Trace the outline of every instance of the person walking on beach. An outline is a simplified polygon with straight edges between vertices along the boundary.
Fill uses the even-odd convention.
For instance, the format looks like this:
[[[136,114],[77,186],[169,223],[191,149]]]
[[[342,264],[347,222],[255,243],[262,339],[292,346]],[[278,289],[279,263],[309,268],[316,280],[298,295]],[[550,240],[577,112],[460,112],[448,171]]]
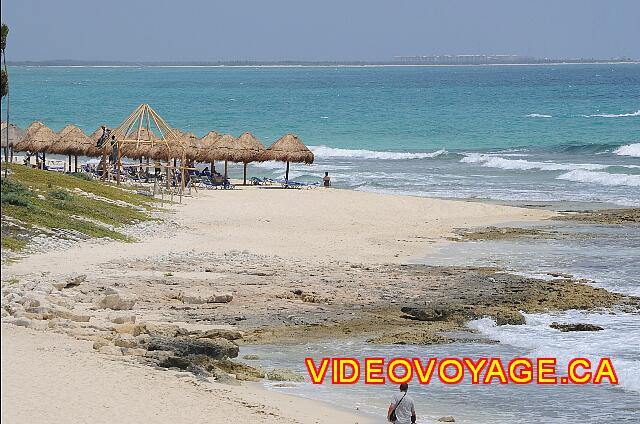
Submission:
[[[325,174],[323,178],[323,183],[324,187],[330,187],[331,185],[331,179],[327,172],[325,172]]]
[[[387,418],[390,422],[398,424],[408,424],[416,422],[416,416],[413,399],[407,395],[408,388],[408,384],[404,383],[400,385],[400,391],[394,395],[392,401],[389,406]]]

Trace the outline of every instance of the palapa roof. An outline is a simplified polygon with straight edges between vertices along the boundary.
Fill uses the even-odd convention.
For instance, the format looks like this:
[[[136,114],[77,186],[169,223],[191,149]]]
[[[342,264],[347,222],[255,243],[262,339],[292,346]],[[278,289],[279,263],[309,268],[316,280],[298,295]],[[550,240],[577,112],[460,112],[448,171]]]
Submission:
[[[234,137],[229,134],[224,134],[217,138],[214,143],[212,148],[211,157],[216,160],[220,160],[236,162],[241,162],[241,156],[239,147]]]
[[[296,135],[290,133],[285,135],[271,145],[267,150],[263,157],[263,160],[270,160],[288,162],[295,162],[311,164],[314,160],[314,155],[302,142]]]
[[[57,134],[52,130],[40,122],[36,121],[31,124],[27,129],[24,137],[14,148],[19,151],[27,151],[41,153],[43,152],[48,153],[52,143],[58,138]]]
[[[193,159],[200,162],[211,162],[215,160],[218,160],[215,154],[215,146],[216,142],[221,136],[221,134],[215,131],[211,131],[200,139],[195,152]]]
[[[244,132],[236,141],[236,142],[240,151],[241,158],[241,162],[247,163],[255,161],[261,161],[266,152],[266,148],[262,144],[253,134],[249,132]]]
[[[23,130],[17,126],[13,124],[9,124],[8,133],[8,146],[14,146],[23,139],[25,134],[25,130]],[[2,147],[7,146],[7,122],[2,121],[0,130],[1,132],[1,143]]]
[[[197,160],[196,157],[199,153],[199,149],[200,139],[196,135],[191,132],[180,133],[180,139],[184,145],[186,158],[193,160]]]
[[[86,148],[93,143],[91,139],[87,136],[86,136],[82,130],[74,125],[66,125],[58,134],[58,139],[51,145],[51,152],[54,153],[70,155],[84,155]]]

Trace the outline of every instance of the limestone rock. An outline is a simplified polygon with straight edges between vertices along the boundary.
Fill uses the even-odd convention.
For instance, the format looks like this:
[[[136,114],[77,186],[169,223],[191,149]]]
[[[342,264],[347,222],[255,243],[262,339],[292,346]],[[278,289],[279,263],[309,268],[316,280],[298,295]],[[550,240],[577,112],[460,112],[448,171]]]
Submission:
[[[3,322],[3,323],[7,323],[23,327],[29,327],[32,321],[26,318],[22,318],[8,317]]]
[[[95,340],[93,344],[93,349],[95,350],[99,350],[103,347],[110,345],[110,341],[106,339],[102,338],[98,338],[100,339]]]
[[[122,310],[131,310],[135,304],[136,301],[135,298],[123,298],[120,294],[116,293],[111,293],[102,298],[98,304],[99,307],[103,309]]]
[[[216,367],[221,369],[226,372],[235,375],[238,380],[251,381],[256,381],[265,377],[265,372],[261,369],[257,367],[253,367],[245,364],[229,360],[221,360],[216,362]]]
[[[165,337],[175,337],[179,335],[187,335],[188,333],[180,328],[180,327],[174,324],[157,323],[147,322],[145,324],[147,333],[152,336]]]
[[[585,331],[600,331],[605,329],[600,326],[594,324],[584,323],[572,323],[566,324],[554,322],[549,326],[562,332]]]
[[[179,356],[200,355],[204,355],[214,359],[234,358],[238,356],[239,349],[237,345],[223,338],[211,339],[196,339],[182,336],[173,338],[169,337],[154,337],[152,336],[148,346],[148,350],[156,350],[173,351]]]
[[[439,422],[455,422],[455,418],[452,416],[444,416],[446,417],[441,417],[436,420]]]
[[[181,293],[178,298],[184,303],[191,304],[219,303],[228,303],[232,301],[233,297],[231,294],[207,293],[200,291]]]
[[[454,311],[447,305],[433,305],[418,308],[412,307],[402,307],[401,311],[417,320],[422,321],[441,321],[445,320],[451,316]]]
[[[242,338],[243,334],[239,331],[235,330],[223,329],[211,329],[195,335],[196,338],[223,338],[229,340],[237,340]]]
[[[285,368],[275,368],[267,373],[266,376],[269,380],[276,381],[287,381],[300,382],[304,382],[304,377],[289,369]]]
[[[133,335],[127,334],[119,334],[114,340],[114,344],[119,347],[132,349],[133,348],[137,348],[138,344],[136,340]]]
[[[495,319],[498,326],[505,325],[522,325],[526,324],[525,317],[518,311],[505,310],[501,310],[496,313]]]
[[[145,356],[146,352],[148,352],[144,349],[140,348],[123,348],[122,351],[124,355],[141,357]]]
[[[90,322],[91,317],[87,315],[79,315],[65,309],[56,309],[51,312],[56,316],[65,319],[67,319],[76,322]]]
[[[136,315],[131,315],[127,316],[117,316],[111,319],[111,323],[118,324],[135,323],[136,319]]]

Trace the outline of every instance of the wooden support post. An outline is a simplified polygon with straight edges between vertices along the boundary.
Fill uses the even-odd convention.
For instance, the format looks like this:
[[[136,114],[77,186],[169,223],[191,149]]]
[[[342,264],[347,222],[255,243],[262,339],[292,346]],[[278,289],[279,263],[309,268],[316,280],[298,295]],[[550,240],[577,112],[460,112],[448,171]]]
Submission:
[[[121,152],[120,145],[116,143],[117,153],[117,166],[116,173],[117,185],[120,185],[121,181]]]
[[[288,185],[289,172],[289,168],[290,166],[289,161],[287,161],[286,166],[285,183],[285,185]]]
[[[244,180],[243,185],[245,185],[246,187],[247,181],[247,164],[248,163],[244,162]]]

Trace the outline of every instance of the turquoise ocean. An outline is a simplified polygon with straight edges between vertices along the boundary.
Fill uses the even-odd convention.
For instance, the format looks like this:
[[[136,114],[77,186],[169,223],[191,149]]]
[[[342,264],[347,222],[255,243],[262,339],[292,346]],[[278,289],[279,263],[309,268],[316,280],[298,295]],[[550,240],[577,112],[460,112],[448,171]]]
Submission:
[[[12,122],[24,127],[36,119],[57,130],[72,122],[90,134],[102,123],[115,127],[141,102],[149,103],[172,126],[201,136],[212,130],[236,135],[250,130],[267,146],[286,132],[294,132],[316,153],[314,165],[293,165],[292,179],[312,182],[328,171],[336,187],[377,192],[548,205],[560,209],[595,207],[640,206],[640,64],[608,65],[579,65],[465,67],[14,67],[10,68]],[[611,357],[621,380],[619,386],[511,386],[434,385],[412,389],[422,423],[447,414],[464,423],[575,423],[636,422],[640,412],[640,317],[636,311],[608,310],[526,315],[527,325],[498,327],[489,318],[469,324],[481,335],[501,343],[458,343],[428,346],[378,346],[355,340],[287,346],[243,346],[242,352],[259,354],[263,367],[287,366],[304,373],[304,356],[444,357],[448,356],[557,357],[561,365],[574,356]],[[456,243],[416,262],[440,265],[487,265],[542,278],[554,278],[550,274],[566,272],[616,292],[640,296],[640,225],[542,224],[576,236],[551,240]],[[394,388],[360,385],[340,388],[307,384],[271,388],[383,416]],[[548,328],[551,321],[595,323],[605,328],[598,333],[564,333]],[[250,176],[283,177],[282,163],[250,164]],[[241,170],[232,166],[232,176]]]
[[[72,122],[90,134],[102,123],[115,128],[141,102],[149,103],[174,127],[202,136],[211,130],[237,135],[251,130],[266,146],[288,131],[296,133],[317,155],[313,166],[294,166],[293,178],[315,182],[325,170],[330,173],[336,186],[363,190],[461,198],[486,198],[499,200],[604,202],[640,206],[640,64],[586,65],[466,67],[310,67],[288,68],[256,67],[11,67],[12,121],[24,126],[37,119],[56,130]],[[252,175],[282,176],[280,163],[253,166]]]

